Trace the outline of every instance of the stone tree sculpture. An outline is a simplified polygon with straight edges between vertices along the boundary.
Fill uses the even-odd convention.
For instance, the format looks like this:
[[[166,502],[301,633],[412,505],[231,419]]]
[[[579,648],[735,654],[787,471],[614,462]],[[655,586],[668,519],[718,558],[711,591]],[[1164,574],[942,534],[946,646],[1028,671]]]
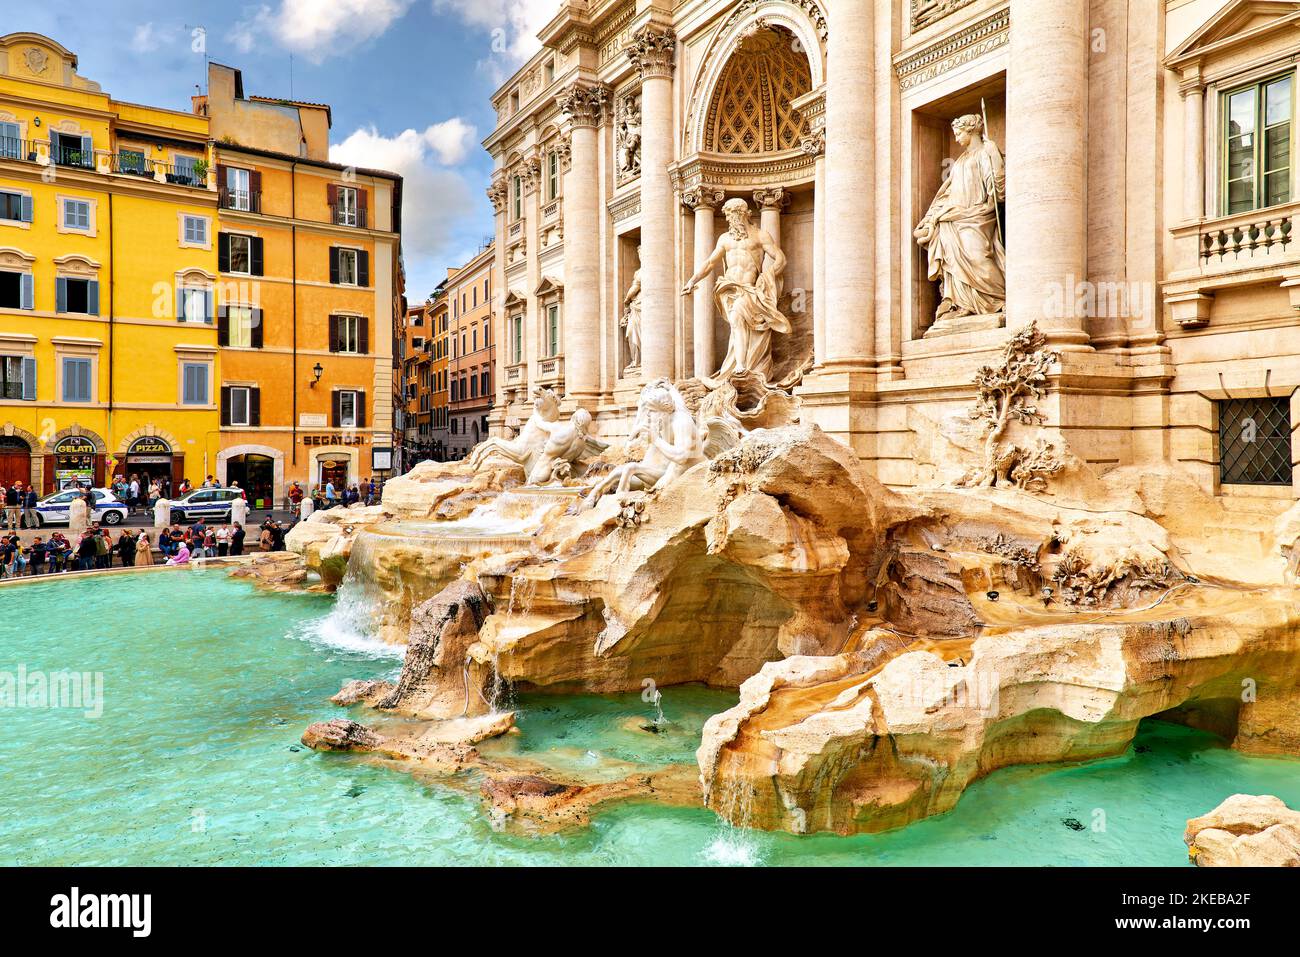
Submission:
[[[1000,362],[994,366],[984,366],[977,371],[975,379],[979,397],[969,413],[972,419],[982,422],[985,435],[982,465],[968,473],[959,484],[964,487],[984,487],[1012,484],[1023,489],[1042,489],[1047,477],[1065,468],[1059,452],[1052,444],[1041,438],[1032,449],[1001,441],[1012,421],[1027,425],[1040,425],[1044,418],[1032,402],[1044,396],[1049,368],[1059,357],[1046,348],[1046,338],[1032,322],[1007,340]]]

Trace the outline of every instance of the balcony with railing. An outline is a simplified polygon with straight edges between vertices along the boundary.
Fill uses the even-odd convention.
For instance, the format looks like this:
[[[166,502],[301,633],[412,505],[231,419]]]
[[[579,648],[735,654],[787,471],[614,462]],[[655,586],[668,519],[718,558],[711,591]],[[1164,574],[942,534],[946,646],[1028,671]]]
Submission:
[[[330,205],[331,215],[331,222],[336,225],[349,226],[363,229],[368,227],[367,218],[368,209],[334,203]]]
[[[15,137],[0,136],[0,159],[16,160],[22,162],[37,163],[39,154],[37,141],[20,139]]]
[[[219,189],[219,206],[224,209],[257,213],[261,213],[261,191],[233,189],[224,186]]]
[[[79,146],[75,147],[66,144],[58,143],[51,145],[50,149],[52,162],[60,166],[89,169],[94,169],[94,151],[84,149]]]

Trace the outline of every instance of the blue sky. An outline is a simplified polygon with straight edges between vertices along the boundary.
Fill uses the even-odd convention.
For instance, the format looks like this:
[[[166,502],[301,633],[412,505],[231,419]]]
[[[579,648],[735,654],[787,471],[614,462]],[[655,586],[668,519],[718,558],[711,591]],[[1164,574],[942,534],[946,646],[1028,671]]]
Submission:
[[[340,162],[391,169],[405,176],[404,239],[408,299],[420,303],[450,267],[465,261],[492,232],[492,211],[484,193],[492,164],[479,144],[496,122],[488,97],[537,47],[535,33],[558,10],[558,0],[264,0],[252,3],[187,0],[107,0],[98,4],[57,0],[0,0],[5,33],[28,30],[49,35],[79,56],[79,71],[117,99],[188,110],[190,97],[206,79],[205,56],[242,69],[246,93],[289,97],[291,55],[293,97],[332,105],[331,157]]]

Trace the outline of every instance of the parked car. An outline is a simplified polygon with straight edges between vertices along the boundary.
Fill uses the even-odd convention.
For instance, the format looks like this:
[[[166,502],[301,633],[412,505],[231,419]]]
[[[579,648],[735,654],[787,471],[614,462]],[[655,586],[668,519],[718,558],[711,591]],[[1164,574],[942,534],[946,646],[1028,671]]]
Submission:
[[[229,522],[231,518],[233,501],[242,497],[242,492],[235,488],[199,488],[171,502],[171,517],[173,522],[182,523],[192,523],[201,518],[208,523],[215,521]]]
[[[68,489],[45,496],[37,503],[36,512],[40,526],[53,525],[67,525],[69,521],[69,511],[71,503],[85,494],[84,489]],[[109,525],[118,525],[127,517],[128,511],[127,506],[117,499],[112,490],[97,488],[91,490],[95,501],[94,508],[88,513],[88,521]]]

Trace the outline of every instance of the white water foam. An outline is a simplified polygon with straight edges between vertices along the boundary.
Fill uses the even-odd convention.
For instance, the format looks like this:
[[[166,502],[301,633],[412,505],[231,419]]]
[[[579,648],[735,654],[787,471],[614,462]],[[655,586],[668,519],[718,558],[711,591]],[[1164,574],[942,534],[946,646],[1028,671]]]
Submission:
[[[308,642],[328,650],[340,650],[370,658],[401,661],[405,657],[406,646],[388,644],[375,637],[375,604],[354,581],[345,580],[338,590],[334,607],[326,616],[304,622],[290,631],[290,637]]]

